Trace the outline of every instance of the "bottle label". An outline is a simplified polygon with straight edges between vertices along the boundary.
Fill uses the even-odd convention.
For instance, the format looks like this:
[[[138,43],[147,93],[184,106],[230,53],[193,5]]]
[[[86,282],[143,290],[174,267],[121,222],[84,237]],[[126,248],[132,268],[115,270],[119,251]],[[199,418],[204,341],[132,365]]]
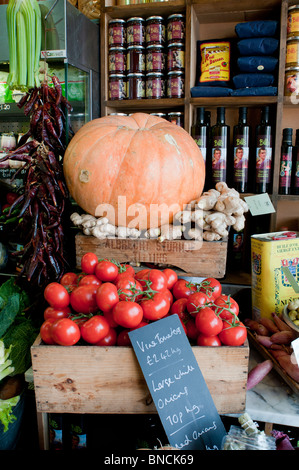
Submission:
[[[279,184],[280,188],[290,188],[291,182],[292,159],[292,149],[291,146],[289,152],[283,153],[282,153],[280,165],[280,175]]]
[[[240,136],[236,136],[235,142],[234,153],[234,181],[237,182],[243,183],[248,181],[248,172],[249,150],[247,139]]]
[[[271,181],[271,172],[272,152],[272,148],[270,147],[262,146],[256,148],[256,183],[270,183]]]
[[[227,155],[227,150],[225,146],[225,142],[220,138],[215,137],[213,142],[212,155],[212,178],[214,183],[220,182],[222,181],[226,182],[226,177]]]
[[[202,154],[204,160],[206,163],[206,150],[207,144],[206,139],[206,135],[198,136],[200,135],[196,135],[193,137]]]
[[[295,163],[294,182],[294,188],[298,189],[299,187],[299,148],[297,148],[297,158]]]

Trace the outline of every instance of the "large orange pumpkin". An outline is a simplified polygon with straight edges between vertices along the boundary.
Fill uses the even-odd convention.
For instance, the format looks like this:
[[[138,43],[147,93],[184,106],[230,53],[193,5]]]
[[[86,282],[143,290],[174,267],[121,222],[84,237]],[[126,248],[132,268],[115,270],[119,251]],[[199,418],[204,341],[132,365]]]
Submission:
[[[137,225],[139,229],[159,226],[172,221],[173,214],[183,208],[185,204],[201,195],[205,178],[205,166],[201,152],[191,136],[182,128],[161,118],[143,113],[137,113],[130,116],[112,115],[92,120],[79,129],[70,142],[65,153],[63,166],[66,183],[71,195],[78,205],[87,213],[98,216],[104,215],[105,204],[110,223],[132,227]]]

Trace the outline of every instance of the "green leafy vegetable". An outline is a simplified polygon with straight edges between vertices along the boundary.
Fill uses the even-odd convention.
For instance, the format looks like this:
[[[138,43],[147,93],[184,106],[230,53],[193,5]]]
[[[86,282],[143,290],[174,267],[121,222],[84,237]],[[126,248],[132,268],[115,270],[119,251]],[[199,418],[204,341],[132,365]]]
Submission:
[[[31,366],[31,357],[30,348],[37,336],[39,330],[33,323],[31,319],[27,318],[15,323],[11,326],[3,337],[4,344],[8,347],[9,345],[13,345],[10,355],[10,358],[14,367],[14,371],[13,375],[25,373],[27,369]]]
[[[0,338],[2,337],[15,320],[17,316],[21,314],[30,304],[29,297],[26,292],[19,287],[15,282],[14,278],[10,278],[9,280],[4,283],[0,286]]]
[[[0,341],[0,381],[8,375],[12,373],[14,371],[14,367],[12,365],[11,367],[12,361],[12,360],[8,358],[12,348],[11,344],[8,349],[5,349],[5,345],[3,341],[1,339]]]
[[[3,425],[4,429],[2,431],[7,432],[10,423],[11,423],[17,419],[13,413],[13,407],[15,407],[19,401],[20,397],[19,395],[6,400],[4,400],[0,399],[0,421]]]

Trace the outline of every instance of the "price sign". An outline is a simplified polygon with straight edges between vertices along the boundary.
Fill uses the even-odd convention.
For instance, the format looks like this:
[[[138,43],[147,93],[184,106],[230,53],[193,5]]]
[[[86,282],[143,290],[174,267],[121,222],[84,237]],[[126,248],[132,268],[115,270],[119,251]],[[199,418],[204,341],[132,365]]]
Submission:
[[[263,215],[263,214],[274,213],[275,211],[274,207],[272,203],[268,194],[266,193],[262,193],[264,194],[259,194],[252,196],[244,197],[245,202],[247,203],[252,216]]]
[[[172,315],[138,329],[129,332],[130,339],[162,423],[169,441],[170,445],[180,450],[220,450],[222,440],[226,432],[192,350],[188,339],[184,331],[178,315]]]

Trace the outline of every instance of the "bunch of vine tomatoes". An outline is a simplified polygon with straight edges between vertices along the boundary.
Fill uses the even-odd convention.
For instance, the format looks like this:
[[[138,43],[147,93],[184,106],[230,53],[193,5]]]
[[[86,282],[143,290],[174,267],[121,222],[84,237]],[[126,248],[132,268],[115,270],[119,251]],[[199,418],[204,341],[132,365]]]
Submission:
[[[90,344],[100,346],[130,346],[129,331],[143,326],[172,314],[178,314],[185,332],[191,344],[202,346],[241,346],[247,338],[246,326],[238,319],[239,306],[231,296],[223,294],[221,284],[217,279],[207,278],[197,284],[179,278],[174,270],[170,268],[161,269],[146,268],[136,272],[130,264],[121,264],[113,260],[99,259],[92,251],[83,255],[81,259],[81,273],[70,272],[63,275],[60,281],[48,284],[44,290],[44,297],[48,305],[44,312],[44,320],[39,331],[44,343],[68,346],[76,344]]]

